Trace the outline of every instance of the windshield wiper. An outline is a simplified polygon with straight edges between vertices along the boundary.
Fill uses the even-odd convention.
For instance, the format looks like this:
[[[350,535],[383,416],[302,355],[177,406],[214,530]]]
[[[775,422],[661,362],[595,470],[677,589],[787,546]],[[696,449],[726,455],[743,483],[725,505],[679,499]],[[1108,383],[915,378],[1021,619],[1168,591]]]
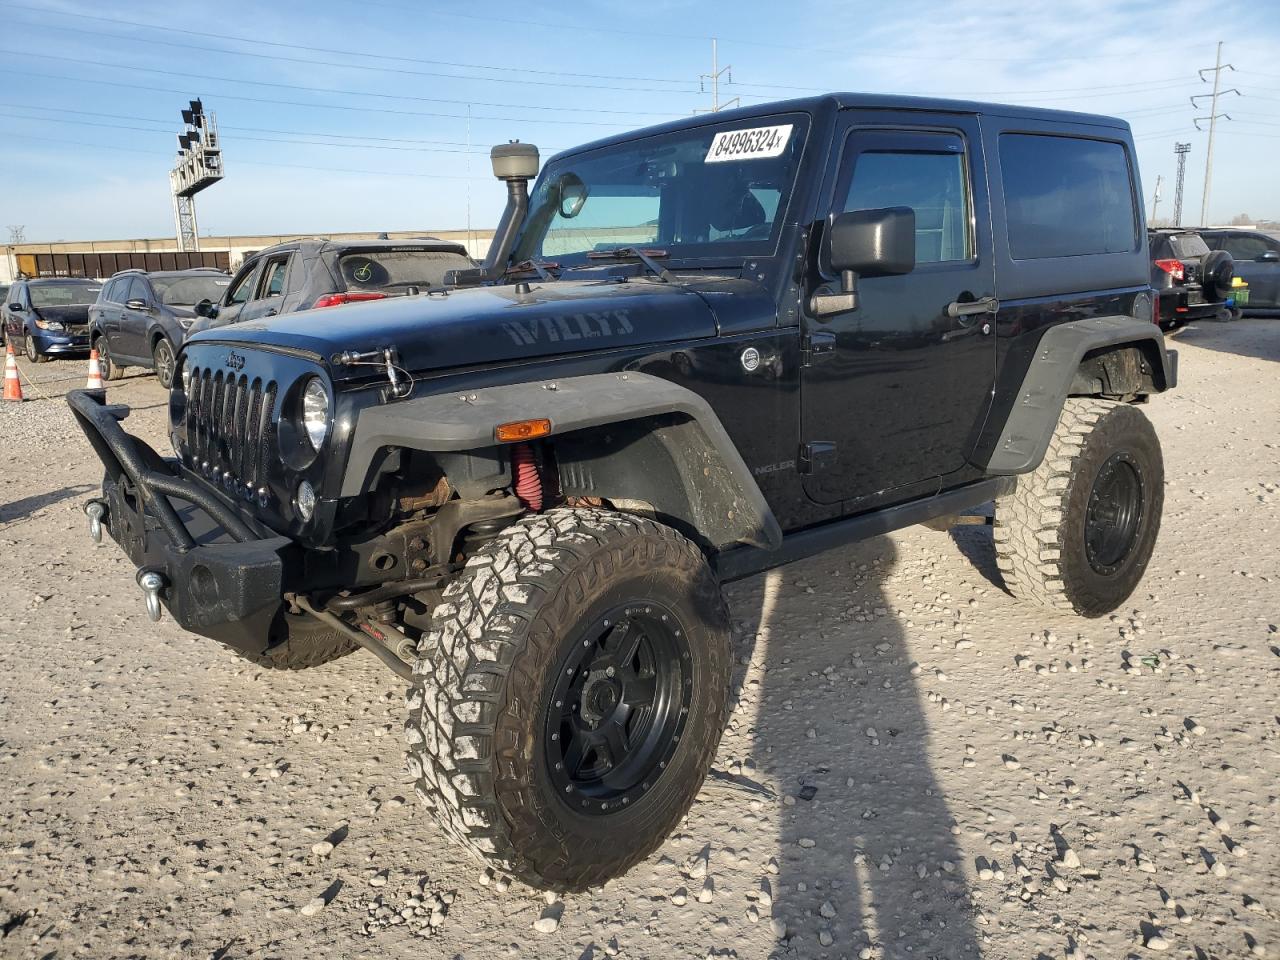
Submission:
[[[643,250],[639,248],[626,246],[603,250],[595,250],[587,252],[586,257],[591,260],[607,260],[638,261],[662,282],[673,282],[673,276],[668,270],[656,262],[656,258],[665,258],[669,256],[666,250],[652,249]]]
[[[512,274],[534,271],[544,283],[557,279],[551,271],[560,269],[560,264],[552,262],[542,262],[532,259],[527,259],[507,267],[502,274],[503,279]]]

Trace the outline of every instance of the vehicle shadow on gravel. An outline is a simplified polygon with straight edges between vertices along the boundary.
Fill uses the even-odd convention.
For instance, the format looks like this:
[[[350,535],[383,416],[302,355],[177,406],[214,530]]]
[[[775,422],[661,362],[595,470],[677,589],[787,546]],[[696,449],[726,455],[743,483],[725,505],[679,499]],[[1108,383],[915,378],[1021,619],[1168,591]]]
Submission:
[[[1229,323],[1198,322],[1183,328],[1171,342],[1171,346],[1175,349],[1181,345],[1189,345],[1250,358],[1280,362],[1280,317],[1267,318],[1249,318]]]
[[[0,504],[0,524],[6,524],[26,517],[50,505],[85,494],[97,488],[93,485],[81,484],[73,486],[64,486],[58,489],[22,498],[6,503]]]
[[[929,764],[929,721],[902,630],[882,589],[898,560],[894,542],[882,537],[765,574],[730,590],[731,607],[746,637],[742,645],[763,668],[754,733],[756,762],[780,790],[777,876],[765,878],[772,886],[774,934],[786,942],[785,954],[806,957],[867,955],[879,958],[977,957],[980,951],[962,853],[952,833],[953,819]]]

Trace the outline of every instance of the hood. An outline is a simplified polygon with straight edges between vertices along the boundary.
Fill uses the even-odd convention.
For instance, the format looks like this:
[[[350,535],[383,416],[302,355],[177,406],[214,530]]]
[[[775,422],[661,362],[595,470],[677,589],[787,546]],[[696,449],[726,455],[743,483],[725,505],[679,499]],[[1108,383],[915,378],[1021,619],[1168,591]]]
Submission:
[[[59,305],[32,307],[35,315],[46,321],[56,321],[64,324],[75,325],[87,324],[89,305]]]
[[[395,346],[402,368],[419,371],[716,336],[717,322],[704,297],[684,285],[632,278],[626,282],[590,280],[532,284],[528,293],[518,293],[516,286],[489,287],[357,303],[232,324],[192,336],[187,343],[220,342],[246,346],[263,345],[310,352],[326,359],[344,351],[365,352]],[[368,367],[336,368],[337,379],[368,376]]]

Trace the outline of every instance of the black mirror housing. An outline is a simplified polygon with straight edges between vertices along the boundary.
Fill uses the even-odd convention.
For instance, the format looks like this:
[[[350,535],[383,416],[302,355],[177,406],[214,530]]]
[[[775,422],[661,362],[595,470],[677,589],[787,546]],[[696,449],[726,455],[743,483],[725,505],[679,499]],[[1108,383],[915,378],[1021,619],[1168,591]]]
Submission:
[[[829,225],[827,241],[831,267],[842,273],[849,270],[863,277],[909,274],[915,267],[915,211],[907,206],[877,209],[859,210],[834,215]]]
[[[1257,262],[1275,262],[1280,261],[1280,252],[1272,250],[1265,251],[1257,257]]]
[[[216,317],[218,311],[217,306],[209,298],[205,298],[194,305],[194,312],[199,316],[207,318],[212,318]]]

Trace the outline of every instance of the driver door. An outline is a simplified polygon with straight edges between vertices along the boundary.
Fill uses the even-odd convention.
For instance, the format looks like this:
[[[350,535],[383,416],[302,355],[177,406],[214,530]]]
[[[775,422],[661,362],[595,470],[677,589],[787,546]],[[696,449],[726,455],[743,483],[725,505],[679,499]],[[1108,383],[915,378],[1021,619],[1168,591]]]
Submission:
[[[995,296],[992,247],[979,125],[973,116],[850,111],[841,124],[837,165],[828,175],[829,204],[822,214],[905,206],[915,213],[916,264],[909,274],[859,278],[856,309],[821,317],[806,312],[802,325],[813,348],[802,372],[802,462],[807,462],[806,493],[821,503],[847,502],[851,510],[936,491],[946,476],[962,469],[991,403],[996,359],[993,314],[971,306],[954,316],[957,304],[974,304]]]

